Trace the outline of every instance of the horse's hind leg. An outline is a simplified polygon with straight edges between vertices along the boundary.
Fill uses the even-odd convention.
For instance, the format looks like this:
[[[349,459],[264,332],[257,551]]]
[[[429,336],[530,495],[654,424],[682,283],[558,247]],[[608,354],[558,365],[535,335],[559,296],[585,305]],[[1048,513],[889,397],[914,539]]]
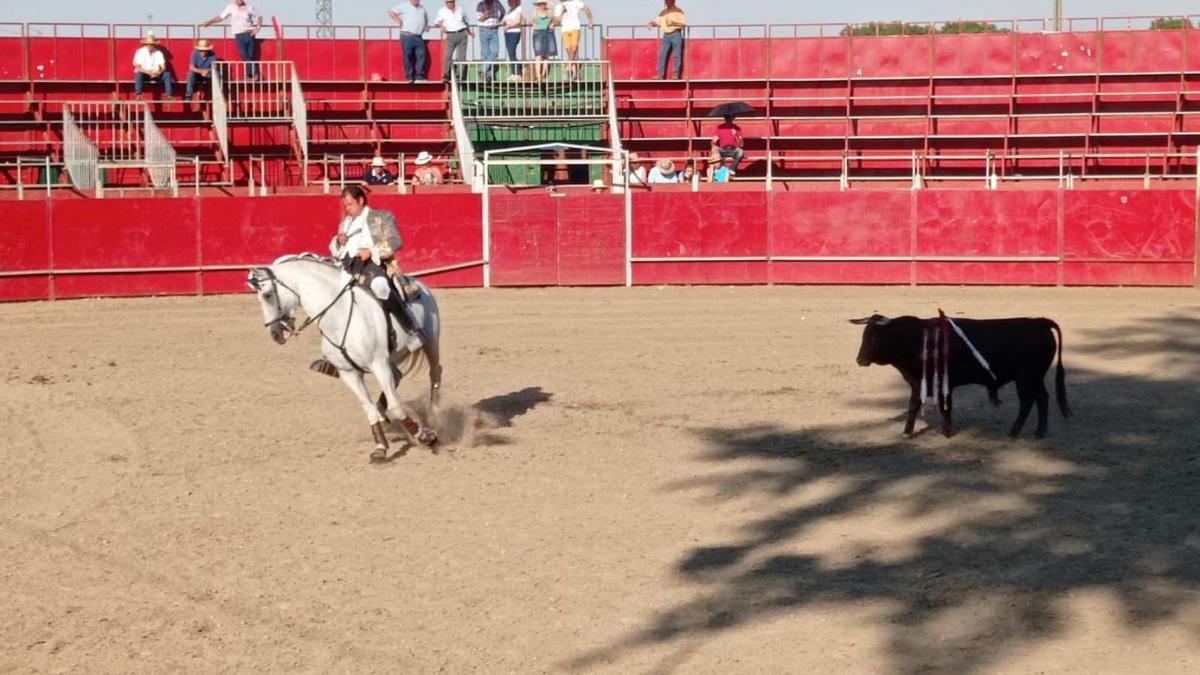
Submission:
[[[437,427],[439,422],[439,413],[442,376],[442,369],[438,352],[436,348],[426,348],[426,354],[429,371],[430,388],[429,421],[431,426]]]
[[[402,415],[401,424],[411,440],[431,447],[437,440],[437,434],[429,427],[419,424],[400,403],[396,390],[397,382],[393,374],[393,368],[391,362],[386,360],[372,367],[372,372],[379,383],[388,404],[388,412],[397,412]]]

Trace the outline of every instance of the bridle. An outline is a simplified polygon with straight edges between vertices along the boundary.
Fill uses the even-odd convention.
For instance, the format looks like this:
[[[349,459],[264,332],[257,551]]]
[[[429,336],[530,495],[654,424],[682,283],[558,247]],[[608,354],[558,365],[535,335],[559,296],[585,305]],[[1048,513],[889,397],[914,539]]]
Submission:
[[[278,316],[271,321],[265,323],[264,327],[270,328],[276,325],[282,325],[296,337],[313,324],[317,324],[323,338],[338,349],[342,355],[353,367],[361,372],[367,372],[350,357],[345,347],[356,303],[354,294],[350,292],[351,304],[340,342],[334,342],[321,328],[320,323],[322,318],[338,303],[340,299],[353,289],[356,283],[352,277],[322,310],[306,319],[297,329],[294,324],[294,317],[284,315],[278,289],[280,287],[287,289],[299,300],[301,294],[278,278],[270,267],[261,268],[276,287],[273,297]],[[258,292],[262,292],[262,282],[253,272],[248,283]]]
[[[325,313],[332,309],[342,297],[350,288],[354,288],[354,280],[349,280],[335,296],[324,309],[307,318],[304,323],[300,323],[300,328],[295,328],[295,318],[283,314],[283,305],[278,287],[287,288],[298,300],[301,294],[294,288],[289,286],[268,267],[262,269],[276,288],[276,292],[271,294],[275,301],[275,311],[279,315],[262,325],[268,329],[273,325],[280,324],[294,335],[300,335],[307,328],[314,323],[319,323]],[[259,292],[263,292],[263,286],[257,275],[250,274],[250,285]],[[353,312],[353,294],[349,296],[352,303],[349,310]],[[342,336],[342,343],[346,342],[346,337]],[[347,318],[347,330],[350,323]]]

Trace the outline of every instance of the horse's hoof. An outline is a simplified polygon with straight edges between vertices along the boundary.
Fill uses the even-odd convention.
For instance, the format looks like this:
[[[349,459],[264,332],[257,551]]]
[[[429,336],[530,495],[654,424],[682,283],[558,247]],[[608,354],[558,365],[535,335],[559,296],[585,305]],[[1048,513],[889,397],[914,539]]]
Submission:
[[[426,446],[434,446],[438,441],[438,436],[436,432],[431,429],[425,428],[420,431],[417,435],[417,441]]]
[[[387,457],[387,449],[381,446],[376,448],[370,455],[370,461],[373,463],[383,462]]]

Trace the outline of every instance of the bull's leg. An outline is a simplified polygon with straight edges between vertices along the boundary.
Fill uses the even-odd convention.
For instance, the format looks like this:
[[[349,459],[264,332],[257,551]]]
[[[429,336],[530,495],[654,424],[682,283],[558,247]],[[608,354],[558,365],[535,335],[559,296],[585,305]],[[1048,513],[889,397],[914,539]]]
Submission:
[[[1039,380],[1036,392],[1036,396],[1035,400],[1037,405],[1038,419],[1038,424],[1035,432],[1035,436],[1040,439],[1046,436],[1048,425],[1048,414],[1049,394],[1045,386],[1044,381]]]
[[[1016,438],[1020,433],[1027,418],[1032,408],[1035,398],[1035,391],[1029,386],[1018,380],[1016,386],[1019,402],[1019,410],[1018,415],[1009,433],[1010,437]]]
[[[906,415],[903,437],[908,438],[913,437],[915,422],[921,407],[921,399],[918,385],[912,387]]]
[[[372,401],[367,390],[362,374],[357,371],[342,371],[340,379],[360,402],[371,426],[376,445],[371,455],[372,462],[385,459],[388,447],[386,438],[383,434],[383,418]]]
[[[943,413],[943,427],[942,431],[944,437],[948,438],[953,435],[952,410],[952,392],[946,393],[945,402],[945,407]]]
[[[988,397],[989,401],[993,406],[998,407],[1001,405],[1001,401],[998,396],[998,387],[990,386],[988,388]]]

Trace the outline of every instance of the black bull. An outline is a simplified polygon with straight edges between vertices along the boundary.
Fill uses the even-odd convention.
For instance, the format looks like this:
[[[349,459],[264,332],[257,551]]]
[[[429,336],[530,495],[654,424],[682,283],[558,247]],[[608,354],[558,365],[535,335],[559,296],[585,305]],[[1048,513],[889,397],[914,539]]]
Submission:
[[[948,370],[950,391],[962,385],[977,384],[987,387],[992,404],[999,405],[996,390],[1010,382],[1015,382],[1020,405],[1019,413],[1010,431],[1010,437],[1018,436],[1035,402],[1038,408],[1037,438],[1045,437],[1047,429],[1048,393],[1044,383],[1045,374],[1054,361],[1056,346],[1054,331],[1057,335],[1058,366],[1055,381],[1057,403],[1064,418],[1070,415],[1065,388],[1065,373],[1062,363],[1062,336],[1060,327],[1052,320],[1041,318],[1014,318],[990,320],[959,319],[955,321],[987,361],[995,378],[980,364],[960,337],[952,332]],[[860,366],[875,364],[894,366],[912,388],[904,428],[905,437],[911,435],[921,404],[921,382],[923,370],[923,341],[926,328],[936,321],[907,316],[891,319],[878,315],[850,322],[865,326],[857,361]],[[943,421],[943,431],[948,437],[952,430],[948,405]]]

